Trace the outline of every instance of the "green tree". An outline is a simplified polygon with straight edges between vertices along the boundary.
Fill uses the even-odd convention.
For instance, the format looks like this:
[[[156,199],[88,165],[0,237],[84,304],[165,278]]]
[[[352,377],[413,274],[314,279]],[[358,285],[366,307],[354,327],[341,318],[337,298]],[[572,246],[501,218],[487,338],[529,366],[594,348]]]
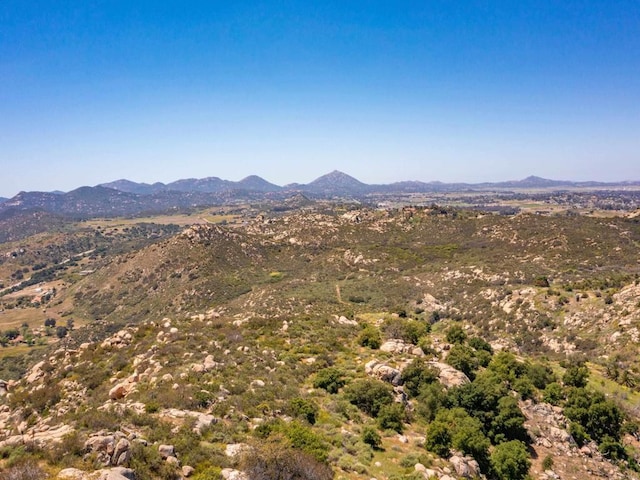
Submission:
[[[562,388],[558,382],[552,382],[547,385],[544,390],[543,395],[543,401],[551,404],[552,405],[559,405],[564,397],[564,393]]]
[[[462,408],[455,408],[448,410],[441,410],[428,428],[425,448],[443,457],[449,456],[451,447],[475,458],[480,465],[486,465],[489,445],[489,441],[482,431],[482,425],[480,421],[472,417]]]
[[[422,387],[428,384],[435,383],[438,379],[439,371],[435,368],[427,364],[425,360],[421,358],[415,358],[402,372],[401,378],[405,389],[410,395],[414,397],[418,396]]]
[[[373,326],[367,325],[363,329],[358,338],[358,342],[361,346],[370,348],[374,349],[378,349],[381,344],[381,336],[379,330]]]
[[[334,367],[328,367],[317,372],[313,384],[315,388],[321,388],[332,394],[338,393],[339,389],[345,385],[344,375],[342,371]]]
[[[381,438],[377,431],[373,427],[367,426],[363,429],[362,436],[362,441],[366,444],[370,445],[374,449],[380,449],[382,444]]]
[[[457,325],[452,325],[448,330],[446,334],[446,339],[448,343],[456,344],[460,344],[464,343],[467,337],[466,333],[464,331],[461,326]]]
[[[472,380],[475,376],[475,372],[479,366],[474,350],[463,344],[455,344],[450,350],[446,358],[446,363],[466,374]]]
[[[430,423],[439,411],[447,401],[447,395],[443,386],[438,382],[437,382],[423,386],[417,399],[416,406],[416,413]]]
[[[391,403],[393,404],[383,405],[380,409],[377,418],[379,427],[383,430],[393,430],[401,434],[403,430],[403,422],[405,418],[405,410],[403,405],[399,403]]]
[[[565,386],[571,386],[579,388],[584,388],[587,384],[589,375],[589,371],[585,364],[578,364],[576,365],[572,365],[568,367],[563,376],[562,380]]]
[[[522,362],[517,360],[514,354],[505,351],[501,351],[494,355],[488,367],[491,370],[498,374],[502,380],[512,383],[517,379],[523,376],[527,370],[527,366]]]
[[[524,480],[528,473],[531,464],[526,445],[518,440],[514,440],[497,445],[491,455],[490,459],[492,468],[499,480]]]
[[[316,418],[320,409],[318,407],[313,401],[297,397],[290,400],[290,406],[291,410],[294,415],[303,417],[313,426],[316,422]]]
[[[537,389],[541,390],[545,389],[547,385],[555,381],[555,376],[552,369],[549,366],[538,363],[533,363],[528,366],[526,375],[532,383]]]
[[[374,417],[377,416],[382,406],[391,404],[393,400],[392,388],[388,385],[378,380],[372,379],[365,379],[355,381],[344,388],[344,394],[348,401],[366,413]]]
[[[528,434],[524,424],[526,419],[519,406],[517,400],[510,396],[501,397],[498,403],[498,412],[492,422],[492,436],[496,444],[506,440],[520,440],[524,442],[528,442]]]

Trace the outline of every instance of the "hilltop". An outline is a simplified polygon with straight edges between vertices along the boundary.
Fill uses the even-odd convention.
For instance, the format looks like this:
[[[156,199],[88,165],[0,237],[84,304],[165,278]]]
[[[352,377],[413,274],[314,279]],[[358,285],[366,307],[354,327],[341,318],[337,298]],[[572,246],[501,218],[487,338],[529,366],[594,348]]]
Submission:
[[[241,470],[259,479],[256,468],[271,468],[284,459],[299,459],[287,468],[308,472],[300,478],[388,479],[504,477],[502,457],[517,459],[538,478],[570,478],[579,471],[582,478],[635,478],[640,370],[637,347],[640,323],[639,224],[635,218],[565,215],[495,215],[440,206],[376,209],[312,202],[302,197],[303,210],[268,210],[226,225],[207,222],[182,227],[154,224],[84,222],[1,245],[0,280],[12,289],[0,291],[3,357],[0,374],[0,455],[3,467],[14,473],[27,466],[63,476],[101,470],[140,478],[234,478]]]

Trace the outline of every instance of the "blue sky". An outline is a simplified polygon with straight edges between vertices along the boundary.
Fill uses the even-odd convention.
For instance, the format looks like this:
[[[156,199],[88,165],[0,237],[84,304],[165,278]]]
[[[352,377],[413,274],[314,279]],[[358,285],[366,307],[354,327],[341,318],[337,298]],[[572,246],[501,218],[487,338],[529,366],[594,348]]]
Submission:
[[[254,173],[275,183],[306,182],[337,168],[370,184],[403,180],[480,181],[518,179],[532,174],[554,179],[593,180],[640,180],[640,3],[636,1],[328,1],[51,1],[0,1],[0,196],[11,196],[21,190],[68,190],[122,178],[150,182],[212,176],[235,180]]]

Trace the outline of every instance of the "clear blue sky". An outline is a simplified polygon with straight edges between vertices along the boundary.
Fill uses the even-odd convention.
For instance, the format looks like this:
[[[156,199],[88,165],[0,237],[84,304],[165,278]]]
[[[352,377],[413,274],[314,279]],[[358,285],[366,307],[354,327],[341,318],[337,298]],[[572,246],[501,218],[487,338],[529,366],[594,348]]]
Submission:
[[[479,181],[517,179],[531,174],[557,179],[640,180],[640,3],[636,0],[596,1],[423,1],[284,1],[181,1],[1,0],[0,5],[0,196],[12,196],[20,190],[67,190],[123,178],[149,182],[211,176],[237,180],[254,173],[276,183],[307,182],[336,168],[369,183],[404,180]]]

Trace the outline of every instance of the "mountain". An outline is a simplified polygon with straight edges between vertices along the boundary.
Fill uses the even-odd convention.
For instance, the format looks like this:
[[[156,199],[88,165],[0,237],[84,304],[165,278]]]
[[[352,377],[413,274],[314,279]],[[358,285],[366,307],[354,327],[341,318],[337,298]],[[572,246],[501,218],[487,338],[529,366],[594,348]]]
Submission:
[[[362,195],[370,191],[370,186],[361,182],[353,177],[337,170],[331,172],[318,178],[307,185],[301,186],[302,190],[319,195],[340,195],[357,196]]]
[[[166,185],[159,182],[153,184],[139,183],[124,179],[111,182],[98,185],[99,186],[116,190],[129,193],[133,193],[143,195],[148,195],[162,191],[166,189]]]
[[[166,184],[160,182],[152,184],[138,183],[122,179],[92,187],[81,187],[70,192],[21,192],[14,197],[0,202],[0,212],[9,209],[45,211],[60,215],[84,218],[99,216],[118,216],[167,211],[171,209],[190,209],[215,205],[223,205],[253,202],[274,202],[283,201],[299,192],[312,199],[347,198],[373,202],[394,195],[451,193],[458,192],[477,192],[481,194],[504,191],[515,192],[526,189],[564,190],[574,188],[623,189],[640,186],[640,182],[619,182],[615,183],[558,181],[531,176],[521,180],[479,184],[407,181],[383,185],[368,185],[345,173],[335,170],[306,184],[293,183],[281,187],[253,174],[237,182],[214,177],[182,179]]]
[[[276,192],[282,190],[282,187],[271,183],[256,175],[253,175],[246,177],[235,184],[239,187],[247,190],[263,192]]]
[[[8,199],[4,197],[0,197],[0,204],[6,201],[7,199],[8,201]]]
[[[206,177],[208,178],[198,179],[192,178],[179,180],[166,185],[167,189],[172,191],[189,192],[205,192],[209,193],[232,189],[234,184],[234,182],[223,180],[217,177]]]

